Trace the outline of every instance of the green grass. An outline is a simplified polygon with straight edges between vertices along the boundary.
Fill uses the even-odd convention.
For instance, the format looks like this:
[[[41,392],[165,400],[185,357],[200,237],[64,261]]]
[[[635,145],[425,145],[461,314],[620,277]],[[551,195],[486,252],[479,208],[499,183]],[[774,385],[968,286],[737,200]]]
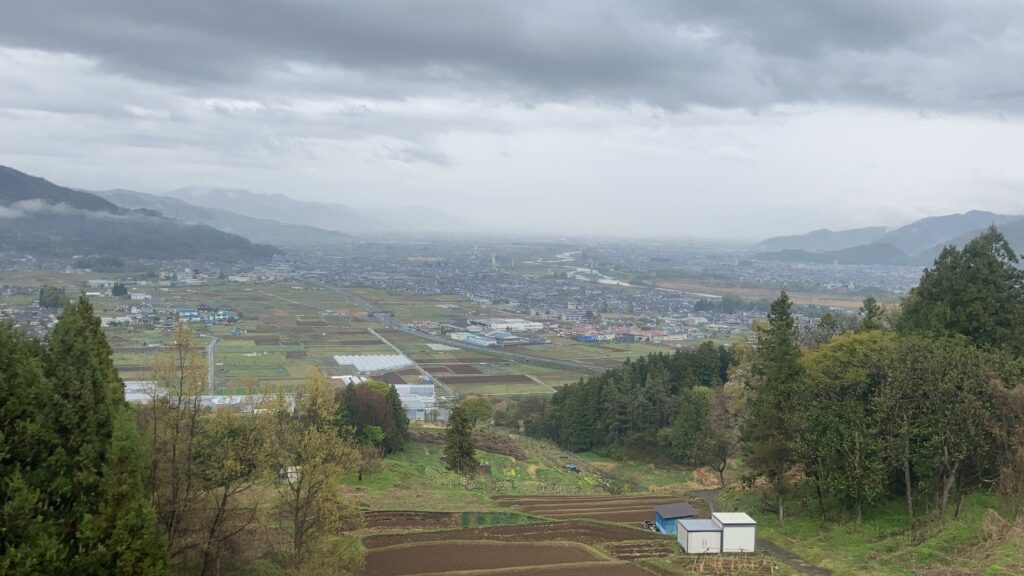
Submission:
[[[929,567],[959,567],[966,573],[1019,574],[1024,567],[1024,561],[1019,554],[1024,548],[1024,540],[1018,538],[990,546],[983,541],[982,518],[986,510],[1010,510],[1006,498],[984,493],[977,493],[966,496],[961,519],[940,524],[932,511],[924,527],[914,539],[909,530],[903,502],[898,500],[875,506],[867,512],[861,526],[853,522],[821,522],[817,515],[816,504],[806,498],[790,502],[790,515],[782,523],[772,514],[764,511],[763,503],[756,492],[745,492],[724,498],[727,509],[745,510],[758,520],[759,535],[798,554],[810,562],[831,569],[837,574],[862,575],[913,575],[919,569]]]
[[[663,466],[634,462],[620,462],[589,452],[575,453],[571,458],[589,465],[617,478],[630,485],[642,490],[655,491],[661,491],[681,487],[692,479],[693,473],[691,469],[678,466]]]
[[[490,512],[462,512],[460,524],[462,528],[476,528],[492,526],[529,524],[538,521],[536,517],[529,515],[516,512],[498,511]]]
[[[547,386],[532,382],[530,383],[498,384],[447,384],[447,387],[451,389],[461,397],[476,395],[483,395],[487,396],[498,395],[539,394],[551,394],[552,390]]]

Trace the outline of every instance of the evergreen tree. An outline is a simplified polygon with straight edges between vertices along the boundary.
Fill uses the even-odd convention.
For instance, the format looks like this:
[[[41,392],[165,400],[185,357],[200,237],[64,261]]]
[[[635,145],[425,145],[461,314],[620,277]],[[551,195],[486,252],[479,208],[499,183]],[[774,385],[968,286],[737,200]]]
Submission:
[[[475,448],[472,436],[472,422],[461,406],[456,406],[450,412],[448,424],[445,434],[445,441],[444,454],[447,468],[460,474],[467,475],[475,474],[478,464],[475,455]]]
[[[115,413],[111,440],[96,499],[96,510],[84,517],[77,536],[81,543],[81,554],[73,561],[75,574],[108,574],[126,576],[158,575],[166,572],[166,560],[165,544],[157,531],[155,514],[143,486],[143,460],[138,432],[124,409]]]
[[[393,444],[393,450],[398,451],[402,450],[408,442],[410,437],[409,432],[409,420],[402,405],[398,392],[394,385],[390,385],[386,393],[388,407],[390,408],[394,423],[395,437]]]
[[[925,271],[918,286],[904,299],[899,327],[904,333],[923,333],[933,335],[963,335],[980,348],[1003,348],[1018,353],[1024,351],[1024,273],[1016,267],[1019,259],[1005,238],[994,226],[965,245],[962,251],[950,246],[943,249],[931,269]]]
[[[860,309],[861,315],[860,329],[865,330],[878,330],[884,328],[882,317],[883,310],[881,306],[873,296],[868,296],[864,300]]]
[[[786,292],[782,291],[781,295],[772,303],[768,316],[768,325],[758,331],[758,349],[753,368],[755,378],[751,380],[751,392],[748,404],[750,413],[743,432],[748,465],[759,475],[764,476],[774,488],[776,494],[779,520],[784,519],[784,496],[786,489],[786,474],[795,459],[794,436],[797,391],[802,372],[800,361],[801,353],[796,340],[796,326],[791,311],[792,304]]]
[[[144,490],[137,432],[130,421],[121,383],[114,368],[109,347],[88,301],[83,298],[68,306],[46,342],[41,345],[0,326],[0,572],[15,574],[163,574],[166,570],[166,552],[156,533],[153,511]]]

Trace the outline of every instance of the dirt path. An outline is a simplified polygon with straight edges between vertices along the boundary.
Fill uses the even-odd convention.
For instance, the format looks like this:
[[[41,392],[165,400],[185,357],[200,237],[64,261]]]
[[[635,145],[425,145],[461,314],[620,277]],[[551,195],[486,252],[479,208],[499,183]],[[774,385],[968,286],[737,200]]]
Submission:
[[[756,543],[757,550],[769,553],[801,574],[809,576],[832,576],[832,570],[811,564],[799,556],[781,547],[770,541],[758,536]],[[710,512],[714,512],[716,508],[718,489],[700,490],[691,491],[690,494],[706,503]]]

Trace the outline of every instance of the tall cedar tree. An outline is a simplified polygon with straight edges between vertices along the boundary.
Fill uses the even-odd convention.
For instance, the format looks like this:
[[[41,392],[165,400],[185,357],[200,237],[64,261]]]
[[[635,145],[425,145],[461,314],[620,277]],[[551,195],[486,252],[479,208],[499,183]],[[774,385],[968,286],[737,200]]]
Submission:
[[[45,345],[27,342],[6,328],[0,329],[0,462],[0,519],[0,568],[3,573],[158,574],[166,572],[166,557],[155,527],[153,512],[142,484],[142,464],[137,433],[128,416],[122,385],[111,360],[111,352],[90,303],[84,297],[67,306]]]
[[[403,409],[399,395],[395,386],[391,385],[386,392],[387,404],[391,410],[393,420],[395,427],[395,438],[392,444],[393,451],[401,451],[408,442],[410,437],[409,430],[409,420],[404,409]]]
[[[936,335],[961,334],[980,348],[1002,348],[1018,354],[1024,351],[1024,273],[1015,266],[1020,262],[1006,239],[994,226],[964,246],[962,251],[952,246],[946,247],[936,259],[932,268],[926,269],[918,286],[912,290],[904,301],[899,326],[902,332]]]
[[[379,382],[371,382],[357,385],[349,385],[336,393],[335,423],[339,430],[350,428],[354,431],[356,440],[365,444],[370,440],[368,430],[374,428],[384,432],[383,438],[372,444],[378,444],[384,455],[392,454],[403,449],[409,437],[408,420],[394,386]]]
[[[445,436],[444,454],[447,468],[460,474],[471,475],[476,472],[478,465],[475,456],[475,448],[472,436],[472,422],[461,406],[457,406],[451,410]]]
[[[744,428],[745,453],[748,464],[756,474],[764,476],[776,491],[778,518],[784,520],[784,497],[786,490],[786,474],[796,457],[794,434],[796,427],[795,416],[798,412],[796,401],[799,382],[802,377],[801,352],[797,342],[796,326],[791,310],[792,305],[787,293],[783,291],[772,304],[768,316],[768,326],[758,331],[758,348],[753,368],[754,376],[750,383],[749,416]]]

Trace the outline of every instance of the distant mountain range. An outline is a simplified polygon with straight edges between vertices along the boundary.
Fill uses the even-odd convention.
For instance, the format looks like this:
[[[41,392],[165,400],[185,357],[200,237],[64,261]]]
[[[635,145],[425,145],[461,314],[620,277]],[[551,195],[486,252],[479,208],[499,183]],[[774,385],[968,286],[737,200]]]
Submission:
[[[359,210],[340,204],[297,201],[281,194],[262,194],[236,189],[182,188],[161,195],[121,189],[94,192],[60,186],[8,167],[0,167],[0,247],[56,256],[92,252],[129,257],[164,259],[193,258],[219,260],[266,258],[280,251],[272,246],[297,246],[328,245],[348,241],[351,233],[440,232],[480,230],[477,226],[430,207],[418,206]],[[100,216],[107,218],[102,225],[95,221]],[[149,233],[141,234],[140,225]]]
[[[165,193],[169,196],[198,206],[226,211],[254,218],[349,233],[453,231],[469,231],[474,228],[473,224],[432,208],[424,206],[415,206],[375,209],[358,209],[341,204],[299,201],[280,194],[261,194],[239,189],[214,189],[193,187],[180,189]]]
[[[124,208],[154,210],[166,216],[190,223],[204,224],[226,232],[244,237],[254,242],[283,246],[294,245],[322,245],[335,244],[348,240],[349,236],[345,233],[303,225],[283,223],[274,220],[252,217],[222,209],[198,206],[177,198],[128,190],[118,189],[94,193]]]
[[[130,209],[119,206],[95,194],[56,185],[44,179],[26,174],[12,168],[0,166],[0,249],[14,250],[38,256],[62,257],[99,255],[126,258],[163,260],[255,261],[266,260],[280,252],[277,248],[253,243],[248,239],[201,224],[189,224],[168,218],[153,209]]]
[[[802,235],[769,238],[754,247],[758,252],[753,258],[765,260],[852,264],[907,265],[929,265],[946,245],[961,246],[990,226],[995,224],[1007,238],[1016,251],[1024,253],[1024,216],[999,214],[981,211],[970,211],[965,213],[924,218],[902,227],[891,230],[881,227],[875,227],[836,231],[818,230]]]

